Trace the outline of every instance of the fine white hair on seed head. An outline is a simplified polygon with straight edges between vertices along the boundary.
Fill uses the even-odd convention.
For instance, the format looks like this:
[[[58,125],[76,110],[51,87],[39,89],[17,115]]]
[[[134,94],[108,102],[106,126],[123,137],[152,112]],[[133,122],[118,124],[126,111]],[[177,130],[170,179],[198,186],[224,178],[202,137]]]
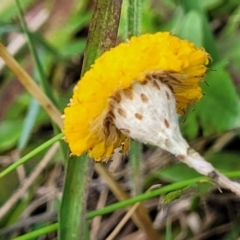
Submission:
[[[185,154],[187,150],[188,145],[180,132],[178,121],[178,117],[176,113],[176,104],[175,99],[171,90],[168,86],[157,79],[152,78],[143,83],[135,82],[130,88],[119,91],[121,101],[111,101],[112,111],[115,116],[114,121],[115,126],[126,135],[132,138],[148,144],[156,145],[174,154]]]

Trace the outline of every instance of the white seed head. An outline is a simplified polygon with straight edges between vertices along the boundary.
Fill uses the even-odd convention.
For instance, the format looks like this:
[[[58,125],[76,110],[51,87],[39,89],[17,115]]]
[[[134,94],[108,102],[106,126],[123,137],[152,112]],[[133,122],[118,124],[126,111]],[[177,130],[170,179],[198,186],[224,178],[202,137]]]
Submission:
[[[108,114],[112,116],[113,123],[118,129],[131,138],[138,140],[142,142],[158,146],[172,153],[181,161],[200,173],[209,177],[218,182],[219,185],[230,190],[240,196],[240,183],[233,182],[219,172],[208,162],[205,159],[192,149],[191,149],[186,141],[182,136],[179,128],[178,119],[176,112],[176,104],[174,96],[167,84],[162,82],[161,79],[157,79],[150,75],[146,82],[142,83],[136,82],[130,88],[119,91],[112,97],[109,103],[111,109]]]
[[[118,92],[118,96],[119,102],[114,98],[111,100],[112,112],[116,116],[113,120],[116,127],[126,135],[141,142],[158,146],[174,154],[185,154],[189,146],[182,136],[180,132],[178,121],[178,117],[176,113],[176,105],[174,96],[170,88],[159,80],[152,77],[143,83],[136,82],[129,88]]]

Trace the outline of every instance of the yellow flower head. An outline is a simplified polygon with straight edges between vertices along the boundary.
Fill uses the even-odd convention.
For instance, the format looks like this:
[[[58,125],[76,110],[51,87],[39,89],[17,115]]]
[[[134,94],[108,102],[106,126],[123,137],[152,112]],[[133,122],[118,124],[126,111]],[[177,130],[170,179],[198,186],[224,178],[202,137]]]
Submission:
[[[108,51],[98,58],[92,66],[75,86],[73,96],[69,104],[64,111],[65,112],[63,133],[73,155],[80,155],[88,150],[89,156],[98,161],[107,161],[116,149],[126,153],[129,145],[129,140],[124,131],[116,127],[113,120],[116,116],[113,114],[111,101],[119,102],[122,98],[118,91],[123,91],[127,98],[131,98],[131,93],[130,89],[134,83],[140,83],[145,84],[149,79],[153,78],[167,85],[171,90],[176,101],[176,109],[179,114],[183,114],[188,104],[192,103],[201,98],[202,94],[201,89],[198,84],[204,76],[207,69],[205,65],[209,63],[209,56],[203,49],[197,48],[191,43],[172,35],[168,32],[161,32],[154,34],[146,34],[139,37],[132,37],[129,42],[122,43]],[[124,115],[120,108],[120,115]]]

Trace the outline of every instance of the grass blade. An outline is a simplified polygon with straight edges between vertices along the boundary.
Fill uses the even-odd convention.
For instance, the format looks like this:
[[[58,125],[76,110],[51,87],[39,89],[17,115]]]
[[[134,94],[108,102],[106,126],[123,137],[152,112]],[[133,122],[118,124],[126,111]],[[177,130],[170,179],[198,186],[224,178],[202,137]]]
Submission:
[[[0,179],[5,176],[9,173],[16,169],[17,167],[23,164],[37,154],[42,151],[49,147],[56,142],[60,140],[63,136],[63,134],[59,134],[57,135],[46,142],[33,150],[21,158],[17,161],[12,164],[1,172],[0,175]]]
[[[43,87],[44,91],[51,101],[57,106],[57,103],[53,96],[51,87],[50,86],[47,80],[41,63],[39,58],[35,47],[34,46],[32,39],[31,34],[30,35],[25,21],[23,11],[19,0],[16,0],[17,10],[18,8],[18,13],[21,24],[21,25],[26,36],[27,37],[29,49],[33,57],[37,71],[38,71],[39,77],[40,82]]]
[[[132,195],[134,196],[142,192],[141,169],[140,155],[141,153],[141,143],[140,143],[136,141],[132,141],[130,147],[130,152],[129,156],[130,162],[130,168],[132,183]],[[140,35],[141,30],[141,25],[142,7],[141,9],[142,0],[130,0],[128,4],[127,18],[128,22],[128,38],[131,38],[132,36],[136,36]]]
[[[57,223],[44,227],[39,229],[28,233],[21,236],[17,237],[11,240],[28,240],[35,239],[40,236],[42,236],[55,231],[58,229],[59,224]]]
[[[49,99],[42,91],[41,89],[36,83],[28,74],[18,63],[9,53],[4,45],[0,42],[0,56],[2,57],[6,64],[16,76],[21,83],[26,89],[40,104],[45,110],[48,114],[52,120],[54,122],[55,122],[61,129],[62,125],[61,113]]]
[[[128,17],[127,15],[128,23],[128,37],[135,36],[137,36],[141,34],[141,28],[142,10],[142,0],[130,0],[128,4]]]
[[[28,106],[28,111],[26,116],[24,120],[23,126],[20,137],[18,143],[18,149],[22,150],[27,144],[30,137],[31,132],[34,126],[35,121],[38,113],[39,111],[39,105],[35,99],[32,99],[29,108]]]

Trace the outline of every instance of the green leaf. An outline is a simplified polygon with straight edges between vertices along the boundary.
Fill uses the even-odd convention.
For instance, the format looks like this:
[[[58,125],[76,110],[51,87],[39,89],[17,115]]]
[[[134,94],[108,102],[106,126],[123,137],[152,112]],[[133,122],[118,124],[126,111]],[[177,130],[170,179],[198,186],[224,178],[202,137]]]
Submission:
[[[181,38],[186,39],[194,43],[197,47],[203,46],[203,26],[201,14],[195,10],[191,10],[191,11],[184,15],[184,17],[181,22],[183,24],[179,25],[178,34]]]
[[[23,120],[17,119],[15,120],[6,120],[2,122],[1,121],[0,128],[1,136],[0,147],[0,151],[2,152],[14,147],[20,135],[22,126]]]
[[[40,107],[38,103],[35,99],[32,99],[31,103],[30,103],[26,117],[24,120],[23,126],[22,128],[20,137],[18,141],[18,149],[23,149],[27,144],[34,126],[38,112],[39,112],[39,107]]]
[[[186,117],[186,121],[183,125],[183,130],[186,135],[192,138],[196,136],[200,127],[203,131],[203,135],[209,135],[218,133],[232,129],[240,126],[240,104],[238,95],[234,86],[231,78],[229,74],[226,70],[226,61],[223,61],[218,64],[214,66],[212,71],[209,71],[205,80],[207,83],[202,83],[203,92],[205,95],[199,102],[194,105],[194,111],[190,111]],[[192,131],[185,130],[190,127]],[[195,120],[195,123],[191,122]]]
[[[200,127],[198,122],[196,118],[196,116],[192,111],[195,109],[190,108],[190,110],[188,110],[188,114],[180,117],[180,126],[184,135],[189,139],[193,139],[197,137]]]
[[[15,4],[15,0],[1,0],[0,15],[1,22],[2,21],[7,21],[5,22],[12,20],[10,19],[14,19],[18,12],[18,11]],[[30,6],[30,4],[34,1],[32,0],[23,0],[25,1],[21,1],[21,2],[23,9],[24,9]]]
[[[220,152],[218,153],[208,153],[206,157],[219,171],[233,171],[237,169],[240,169],[240,163],[239,158],[240,160],[240,155],[239,153],[227,152]]]
[[[79,31],[88,25],[91,18],[91,13],[89,12],[87,12],[79,14],[79,12],[73,12],[70,17],[68,21],[59,29],[52,32],[50,35],[48,39],[49,43],[53,45],[54,47],[58,49],[59,48],[63,45],[67,43],[74,35],[77,31]]]
[[[186,165],[181,163],[176,163],[176,164],[166,167],[160,170],[153,173],[152,176],[153,177],[157,178],[162,179],[169,182],[177,182],[182,181],[200,176],[196,171],[190,168]]]
[[[22,95],[16,96],[14,104],[10,104],[12,105],[7,109],[6,114],[4,118],[7,120],[14,120],[18,118],[22,117],[22,114],[27,108],[31,99],[31,96],[27,93],[23,93]],[[5,91],[5,88],[2,90]]]
[[[207,10],[212,9],[213,9],[217,7],[224,2],[222,1],[224,0],[201,0],[200,3],[203,7],[205,9],[209,9]]]
[[[76,41],[72,41],[62,46],[60,50],[61,55],[63,55],[65,57],[73,57],[77,55],[79,55],[83,53],[86,45],[86,40],[84,39],[80,39]]]
[[[172,192],[171,192],[167,194],[164,197],[162,202],[165,204],[166,204],[170,203],[179,198],[184,194],[184,190],[177,190]]]
[[[189,0],[179,0],[182,7],[185,13],[185,14],[190,12],[194,10],[195,11],[196,11],[200,14],[202,23],[203,25],[203,29],[202,29],[204,36],[204,46],[210,54],[214,61],[217,62],[220,60],[220,56],[218,50],[216,46],[216,42],[211,28],[205,11],[200,3],[202,1],[198,0],[193,0],[195,1]]]
[[[1,36],[6,33],[9,33],[15,31],[15,32],[20,30],[19,27],[14,24],[8,23],[9,22],[4,22],[0,21],[0,36]]]

